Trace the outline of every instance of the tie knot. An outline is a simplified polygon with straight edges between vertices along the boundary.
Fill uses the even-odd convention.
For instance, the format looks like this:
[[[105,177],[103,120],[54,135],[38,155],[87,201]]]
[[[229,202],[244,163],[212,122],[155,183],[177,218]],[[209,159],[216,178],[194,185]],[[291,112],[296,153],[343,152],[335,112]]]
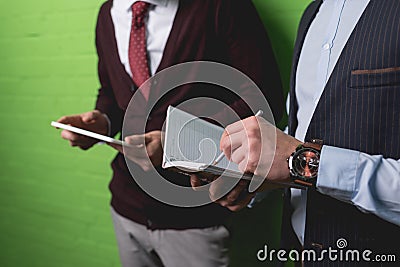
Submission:
[[[132,6],[132,16],[134,20],[135,24],[136,27],[138,28],[143,26],[144,24],[144,20],[148,10],[150,4],[142,1],[136,1]]]

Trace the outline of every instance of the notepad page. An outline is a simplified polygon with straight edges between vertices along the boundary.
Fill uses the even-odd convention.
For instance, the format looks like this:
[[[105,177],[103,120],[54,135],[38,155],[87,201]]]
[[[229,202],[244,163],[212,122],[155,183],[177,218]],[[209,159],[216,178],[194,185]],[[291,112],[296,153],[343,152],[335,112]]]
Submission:
[[[208,122],[195,116],[178,109],[170,106],[167,112],[166,130],[164,148],[163,166],[173,166],[175,161],[182,165],[182,162],[189,162],[200,163],[206,165],[210,165],[220,153],[219,146],[220,139],[224,130],[223,128]],[[225,157],[217,166],[223,168],[237,170],[237,165],[228,161]]]

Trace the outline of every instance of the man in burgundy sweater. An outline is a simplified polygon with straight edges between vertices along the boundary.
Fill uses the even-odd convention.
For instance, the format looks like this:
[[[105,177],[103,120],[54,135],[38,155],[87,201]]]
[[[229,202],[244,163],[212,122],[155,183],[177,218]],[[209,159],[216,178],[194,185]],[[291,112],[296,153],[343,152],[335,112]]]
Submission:
[[[154,0],[138,1],[115,0],[105,2],[100,9],[96,31],[96,44],[99,61],[98,72],[101,85],[97,99],[95,110],[81,114],[62,117],[59,121],[101,133],[113,136],[121,132],[123,119],[130,100],[141,84],[138,80],[138,64],[132,63],[132,35],[137,33],[131,30],[133,14],[137,13],[135,5],[145,5],[143,24],[145,35],[146,67],[150,77],[168,67],[181,63],[196,61],[211,61],[225,64],[241,71],[250,77],[258,86],[271,106],[275,118],[278,122],[283,112],[283,97],[278,70],[267,35],[255,9],[250,0],[231,1],[223,0]],[[215,204],[192,208],[174,207],[160,202],[147,195],[136,183],[128,170],[123,154],[119,152],[112,164],[113,176],[110,185],[112,196],[111,204],[113,220],[123,266],[228,266],[227,245],[229,234],[223,223],[229,214],[227,209]],[[173,92],[162,97],[164,86],[160,83],[150,89],[149,97],[143,93],[143,99],[130,108],[132,123],[132,134],[145,134],[148,139],[147,153],[154,155],[151,159],[156,168],[159,169],[161,149],[159,131],[164,123],[167,105],[178,105],[183,102],[196,97],[208,97],[221,100],[236,112],[241,119],[250,115],[251,111],[243,100],[221,87],[201,84],[189,84],[175,88]],[[95,140],[63,130],[62,137],[72,144],[86,150],[95,144]],[[259,99],[254,98],[254,87],[243,85],[240,93],[246,100],[248,105],[257,105]],[[165,179],[190,187],[190,181],[183,176],[159,170]],[[146,171],[146,167],[139,163],[134,171],[136,176],[151,179]],[[159,100],[147,118],[149,98]],[[208,109],[207,104],[197,103],[192,109],[199,111]],[[227,110],[218,110],[216,116],[223,119]],[[136,126],[145,124],[147,129],[144,133]],[[226,119],[226,123],[233,122]]]

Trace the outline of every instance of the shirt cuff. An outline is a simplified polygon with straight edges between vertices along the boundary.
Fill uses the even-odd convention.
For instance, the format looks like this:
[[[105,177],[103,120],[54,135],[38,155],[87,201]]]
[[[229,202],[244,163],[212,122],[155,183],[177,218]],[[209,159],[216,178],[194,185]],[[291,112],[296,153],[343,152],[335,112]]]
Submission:
[[[350,202],[355,192],[356,179],[356,175],[360,152],[351,150],[328,146],[323,146],[319,166],[317,182],[317,190],[323,194],[329,195],[333,197],[346,202]]]
[[[247,206],[249,208],[253,208],[256,204],[260,202],[268,196],[269,192],[268,190],[266,191],[264,191],[256,193],[256,195],[252,198],[250,202]]]

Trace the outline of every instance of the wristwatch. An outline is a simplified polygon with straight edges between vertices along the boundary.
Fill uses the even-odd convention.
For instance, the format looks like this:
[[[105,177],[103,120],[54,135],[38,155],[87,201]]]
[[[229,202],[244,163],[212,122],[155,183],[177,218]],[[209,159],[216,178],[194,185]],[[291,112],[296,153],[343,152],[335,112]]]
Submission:
[[[288,163],[290,172],[291,180],[295,183],[309,187],[315,187],[317,179],[320,158],[322,146],[322,140],[316,139],[312,139],[312,141],[301,144],[295,150],[288,159]]]

